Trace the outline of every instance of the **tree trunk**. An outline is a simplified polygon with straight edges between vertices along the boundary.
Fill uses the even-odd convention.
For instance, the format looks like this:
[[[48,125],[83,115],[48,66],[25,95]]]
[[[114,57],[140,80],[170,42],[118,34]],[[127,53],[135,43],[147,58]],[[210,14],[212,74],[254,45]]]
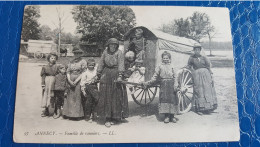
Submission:
[[[209,36],[209,44],[210,56],[212,56],[211,41],[212,39],[210,35]]]

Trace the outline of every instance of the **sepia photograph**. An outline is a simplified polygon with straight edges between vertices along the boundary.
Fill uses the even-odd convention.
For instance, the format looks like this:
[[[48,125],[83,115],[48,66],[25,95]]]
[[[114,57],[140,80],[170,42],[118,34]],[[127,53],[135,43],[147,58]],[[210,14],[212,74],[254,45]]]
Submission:
[[[229,12],[228,8],[165,6],[82,5],[27,5],[24,9],[20,48],[16,94],[13,136],[14,142],[19,143],[158,143],[216,142],[239,141],[240,135],[233,51]]]

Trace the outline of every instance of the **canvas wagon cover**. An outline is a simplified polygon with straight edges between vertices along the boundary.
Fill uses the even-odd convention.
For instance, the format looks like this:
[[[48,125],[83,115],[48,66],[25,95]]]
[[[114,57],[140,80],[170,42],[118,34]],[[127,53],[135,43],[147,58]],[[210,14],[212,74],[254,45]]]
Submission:
[[[158,46],[160,50],[169,50],[181,53],[190,54],[192,53],[193,48],[194,44],[199,44],[199,43],[191,39],[186,38],[184,37],[180,37],[168,34],[158,30],[153,29],[149,29],[145,27],[141,26],[139,27],[135,27],[125,34],[124,39],[126,40],[130,38],[135,35],[135,31],[137,28],[141,28],[144,32],[144,37],[150,40],[157,40],[158,42]]]

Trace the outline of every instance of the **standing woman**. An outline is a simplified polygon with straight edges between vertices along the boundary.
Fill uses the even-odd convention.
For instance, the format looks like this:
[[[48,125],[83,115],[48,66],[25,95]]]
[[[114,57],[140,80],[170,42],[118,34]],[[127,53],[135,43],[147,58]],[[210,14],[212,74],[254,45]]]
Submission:
[[[104,51],[101,57],[99,64],[97,68],[97,75],[99,79],[100,77],[100,95],[99,100],[97,106],[97,115],[98,119],[105,120],[105,125],[106,127],[110,127],[113,123],[115,121],[119,121],[127,117],[128,117],[128,101],[126,93],[126,89],[125,86],[115,81],[122,81],[122,75],[124,71],[124,57],[123,53],[119,48],[119,43],[117,39],[113,38],[111,38],[110,40],[109,38],[107,45],[108,47]]]
[[[82,102],[82,98],[80,84],[81,76],[82,72],[84,72],[87,66],[87,65],[86,61],[77,55],[75,55],[75,58],[68,64],[67,73],[67,79],[69,84],[69,88],[67,96],[68,97],[64,99],[63,113],[64,117],[67,117],[73,119],[78,119],[83,117],[84,116],[84,112]]]
[[[188,61],[188,67],[193,68],[194,87],[195,111],[205,113],[210,113],[216,109],[217,107],[217,99],[212,74],[213,74],[210,68],[211,64],[209,60],[206,56],[203,56],[200,54],[201,50],[201,46],[199,45],[195,45],[193,49],[194,51],[194,55],[191,55]]]

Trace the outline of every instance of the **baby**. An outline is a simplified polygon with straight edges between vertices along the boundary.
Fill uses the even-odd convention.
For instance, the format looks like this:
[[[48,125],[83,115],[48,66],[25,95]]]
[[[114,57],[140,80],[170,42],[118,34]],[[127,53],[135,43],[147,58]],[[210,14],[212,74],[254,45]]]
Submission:
[[[131,76],[129,77],[128,82],[135,83],[139,83],[144,82],[145,67],[143,65],[143,60],[139,59],[137,59],[135,60],[135,64],[132,68],[128,69],[131,70],[133,72]],[[136,92],[135,91],[135,87],[134,90],[132,85],[128,85],[129,88],[132,93]]]
[[[124,77],[126,78],[128,78],[132,75],[133,71],[132,68],[134,66],[135,62],[134,63],[135,59],[135,55],[133,51],[128,51],[127,53],[126,51],[125,58],[125,69],[126,69],[124,73]]]

